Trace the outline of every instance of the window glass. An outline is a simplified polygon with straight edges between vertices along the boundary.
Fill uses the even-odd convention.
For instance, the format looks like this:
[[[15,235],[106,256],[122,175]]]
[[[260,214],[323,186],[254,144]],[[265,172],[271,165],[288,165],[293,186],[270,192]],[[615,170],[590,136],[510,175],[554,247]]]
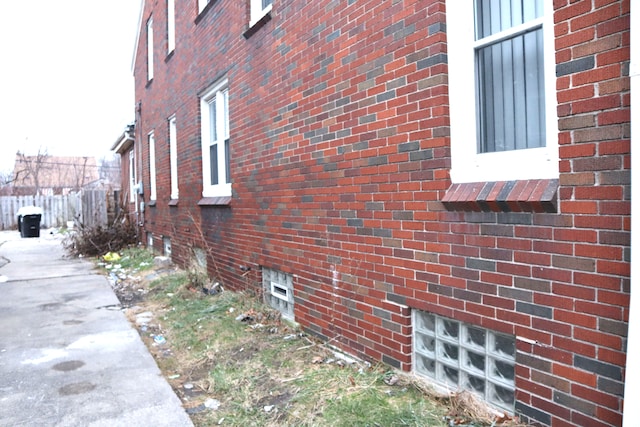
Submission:
[[[477,103],[479,108],[478,131],[479,152],[492,152],[541,147],[545,147],[545,101],[542,30],[539,29],[478,49],[477,54]]]
[[[178,174],[177,133],[176,120],[177,118],[173,117],[169,119],[169,132],[170,154],[170,168],[171,190],[171,194],[170,198],[174,200],[179,199]]]
[[[476,40],[490,36],[543,16],[543,2],[539,0],[475,0],[475,6]]]
[[[218,165],[217,144],[212,144],[209,151],[210,155],[210,185],[216,185],[219,183],[218,178]]]
[[[129,190],[130,194],[129,199],[131,203],[135,202],[136,198],[136,187],[135,164],[135,159],[134,152],[132,149],[129,153],[129,184],[130,188]]]
[[[153,133],[148,134],[149,154],[149,162],[150,184],[150,195],[149,197],[151,201],[155,201],[157,197],[156,190],[156,165],[155,142],[155,138]]]

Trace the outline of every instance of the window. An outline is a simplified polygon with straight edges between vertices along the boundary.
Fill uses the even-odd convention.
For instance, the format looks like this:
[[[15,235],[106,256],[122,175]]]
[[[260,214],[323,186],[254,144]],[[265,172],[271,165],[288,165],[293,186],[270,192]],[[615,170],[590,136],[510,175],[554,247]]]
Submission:
[[[554,37],[553,30],[553,6],[551,0],[469,0],[463,5],[457,1],[447,0],[447,19],[452,166],[451,175],[453,183],[531,179],[550,179],[558,177],[558,164]],[[475,102],[469,102],[469,94],[474,94]]]
[[[211,87],[201,98],[202,130],[201,128],[203,173],[203,197],[226,197],[231,196],[230,163],[229,99],[228,81],[224,80]]]
[[[150,184],[150,201],[155,201],[157,197],[156,188],[156,163],[155,144],[155,140],[154,133],[152,132],[148,135],[149,155],[149,162]]]
[[[173,200],[177,200],[179,198],[178,175],[177,143],[177,137],[176,120],[175,116],[169,119],[169,138],[170,160],[170,177],[171,191],[170,198]]]
[[[137,186],[136,184],[135,165],[135,157],[134,152],[132,149],[129,153],[129,184],[130,188],[129,191],[130,194],[129,199],[132,204],[136,201]]]
[[[153,19],[149,18],[147,25],[147,61],[148,81],[152,80],[154,76],[154,60],[153,31]]]
[[[413,315],[414,330],[413,345],[414,369],[417,373],[428,377],[449,388],[467,390],[477,394],[491,404],[513,413],[515,402],[515,360],[516,352],[515,337],[496,333],[489,330],[442,317],[415,309]]]
[[[167,54],[171,53],[175,48],[175,0],[167,0]]]
[[[198,0],[198,12],[201,12],[211,0]]]
[[[250,26],[254,25],[264,16],[272,10],[272,4],[273,0],[250,0],[250,9],[251,13],[250,20]]]
[[[294,320],[293,276],[276,270],[263,267],[262,270],[264,296],[265,302],[275,309],[281,312],[283,317],[290,320]]]

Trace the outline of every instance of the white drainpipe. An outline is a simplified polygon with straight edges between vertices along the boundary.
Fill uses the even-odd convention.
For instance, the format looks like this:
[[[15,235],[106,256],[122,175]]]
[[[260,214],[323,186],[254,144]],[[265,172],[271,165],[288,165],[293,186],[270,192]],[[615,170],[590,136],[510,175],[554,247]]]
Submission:
[[[640,419],[640,301],[640,175],[633,172],[639,170],[640,160],[640,148],[633,148],[634,144],[640,144],[640,2],[634,0],[630,2],[630,43],[631,48],[629,69],[631,94],[631,144],[632,148],[631,165],[631,275],[629,316],[627,350],[625,385],[625,401],[623,417],[623,427],[633,427],[639,425]]]

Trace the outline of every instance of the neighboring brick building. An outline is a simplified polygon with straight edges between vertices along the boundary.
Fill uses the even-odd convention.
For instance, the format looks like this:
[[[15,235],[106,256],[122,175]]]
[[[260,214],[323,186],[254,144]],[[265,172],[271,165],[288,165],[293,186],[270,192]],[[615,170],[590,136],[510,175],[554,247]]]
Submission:
[[[621,425],[630,291],[630,1],[506,1],[498,11],[488,2],[478,2],[475,15],[472,1],[446,0],[221,0],[181,2],[144,1],[134,66],[137,111],[134,161],[144,190],[137,203],[147,243],[170,254],[180,264],[206,252],[209,271],[230,288],[263,289],[266,300],[311,333],[355,355],[434,379],[436,383],[475,390],[492,404],[544,425]]]
[[[30,156],[17,152],[14,166],[13,175],[9,195],[65,195],[71,192],[77,192],[86,187],[101,185],[98,167],[95,157],[52,156],[45,154],[41,154]]]
[[[135,125],[132,124],[126,127],[125,131],[119,136],[110,149],[120,156],[121,189],[118,198],[119,204],[128,211],[127,213],[135,220],[137,220],[138,207],[136,203],[137,199],[138,187],[135,150],[134,142],[135,140]]]

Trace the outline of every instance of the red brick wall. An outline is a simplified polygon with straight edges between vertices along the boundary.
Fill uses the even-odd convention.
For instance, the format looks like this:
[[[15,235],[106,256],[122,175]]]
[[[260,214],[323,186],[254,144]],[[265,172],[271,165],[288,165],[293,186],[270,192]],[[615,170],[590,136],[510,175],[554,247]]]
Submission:
[[[400,369],[411,370],[411,309],[420,309],[518,336],[516,411],[525,418],[549,425],[620,426],[629,297],[630,146],[629,133],[629,1],[554,1],[555,19],[560,156],[557,213],[461,211],[443,205],[442,200],[450,186],[446,26],[444,1],[323,1],[275,0],[269,22],[244,38],[248,17],[245,1],[216,0],[198,17],[195,1],[178,6],[176,51],[167,58],[164,1],[146,2],[135,66],[137,100],[142,104],[136,131],[147,159],[146,133],[154,129],[156,142],[158,202],[145,213],[145,230],[172,238],[174,260],[187,263],[193,246],[209,249],[209,267],[229,288],[260,287],[259,269],[261,265],[295,274],[296,320],[308,331],[364,358],[380,360]],[[199,103],[198,94],[224,75],[229,78],[233,199],[229,206],[197,206],[202,192]],[[168,117],[177,116],[180,193],[179,205],[170,207]],[[146,82],[146,21],[153,12],[156,41],[155,78]],[[251,265],[253,275],[244,277],[239,265]],[[143,180],[148,188],[148,161],[144,160]]]

